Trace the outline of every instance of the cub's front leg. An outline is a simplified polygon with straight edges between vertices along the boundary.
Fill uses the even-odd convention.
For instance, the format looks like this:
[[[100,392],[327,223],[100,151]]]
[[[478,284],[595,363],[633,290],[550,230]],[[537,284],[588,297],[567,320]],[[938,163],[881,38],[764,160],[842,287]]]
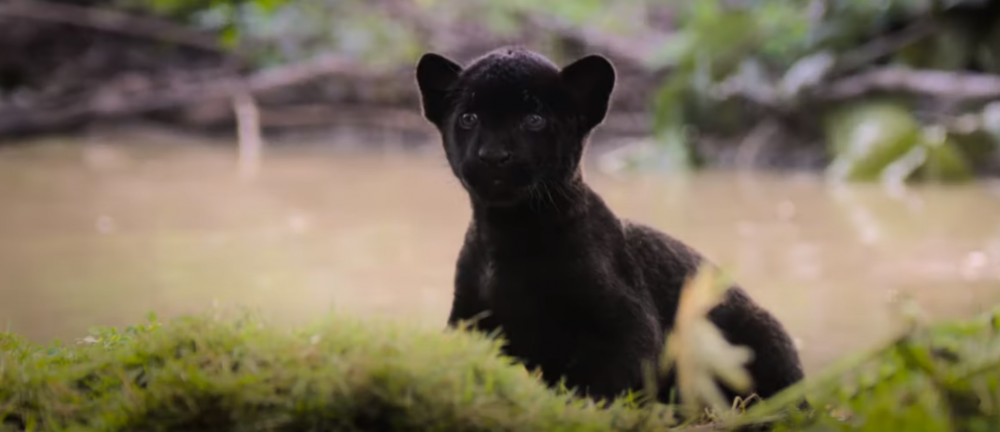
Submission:
[[[494,321],[489,315],[489,309],[482,295],[484,280],[485,262],[478,253],[474,243],[466,242],[461,251],[457,261],[451,310],[447,322],[447,327],[453,329],[458,327],[459,323],[464,321],[469,323],[471,328],[488,333],[493,331],[496,327]]]
[[[616,326],[608,326],[606,331],[586,337],[581,342],[566,373],[566,386],[574,389],[581,396],[587,396],[598,401],[608,401],[625,394],[628,390],[637,391],[644,390],[645,376],[647,363],[650,368],[649,372],[656,373],[658,359],[663,347],[663,335],[654,317],[630,316]]]

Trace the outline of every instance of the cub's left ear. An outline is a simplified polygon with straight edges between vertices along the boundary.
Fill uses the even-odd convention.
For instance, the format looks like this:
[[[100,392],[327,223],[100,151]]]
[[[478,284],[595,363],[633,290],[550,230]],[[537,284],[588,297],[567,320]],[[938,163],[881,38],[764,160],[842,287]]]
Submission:
[[[561,79],[569,90],[576,96],[578,102],[584,109],[586,128],[594,128],[603,121],[607,113],[611,95],[616,81],[616,72],[611,62],[605,57],[598,55],[588,55],[564,67],[560,72]]]

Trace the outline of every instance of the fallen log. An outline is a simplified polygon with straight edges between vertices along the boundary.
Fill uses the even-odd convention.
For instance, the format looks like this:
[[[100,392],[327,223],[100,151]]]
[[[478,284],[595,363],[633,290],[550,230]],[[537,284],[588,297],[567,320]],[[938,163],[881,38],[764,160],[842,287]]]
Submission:
[[[335,55],[327,55],[310,60],[259,71],[248,76],[232,75],[209,79],[199,79],[203,74],[190,73],[191,80],[174,78],[168,86],[147,85],[138,90],[127,88],[124,83],[114,82],[103,85],[85,95],[64,99],[55,104],[39,101],[18,106],[0,107],[0,136],[13,135],[67,128],[89,120],[141,115],[153,111],[179,107],[190,104],[232,99],[235,94],[246,91],[252,94],[303,83],[333,75],[371,78],[390,72],[361,66],[351,60]]]

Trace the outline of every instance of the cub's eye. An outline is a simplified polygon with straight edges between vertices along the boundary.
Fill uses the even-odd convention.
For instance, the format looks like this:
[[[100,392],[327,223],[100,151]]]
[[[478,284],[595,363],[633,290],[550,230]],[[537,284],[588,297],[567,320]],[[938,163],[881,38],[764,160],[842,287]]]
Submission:
[[[529,114],[524,120],[524,127],[529,130],[534,131],[540,130],[545,127],[546,123],[545,119],[539,115],[535,114]]]
[[[478,116],[473,113],[463,113],[459,118],[458,124],[461,128],[466,129],[470,129],[474,127],[478,124]]]

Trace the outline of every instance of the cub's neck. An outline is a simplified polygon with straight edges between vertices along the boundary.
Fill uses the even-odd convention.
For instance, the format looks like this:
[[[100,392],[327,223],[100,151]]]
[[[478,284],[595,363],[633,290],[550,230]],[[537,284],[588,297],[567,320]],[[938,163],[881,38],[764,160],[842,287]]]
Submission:
[[[529,197],[511,206],[491,206],[472,200],[473,220],[478,240],[484,243],[489,249],[497,252],[534,254],[561,249],[582,247],[589,243],[602,240],[615,233],[620,233],[620,223],[598,194],[579,178],[558,187],[540,188],[532,192]]]

